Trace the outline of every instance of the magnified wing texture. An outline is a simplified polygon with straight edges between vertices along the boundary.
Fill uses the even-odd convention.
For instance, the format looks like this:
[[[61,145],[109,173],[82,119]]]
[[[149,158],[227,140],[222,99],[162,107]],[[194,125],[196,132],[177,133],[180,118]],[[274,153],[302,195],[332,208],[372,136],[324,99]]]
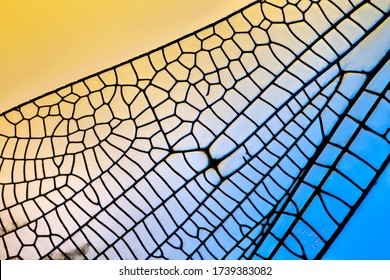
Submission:
[[[0,259],[317,259],[321,258],[355,212],[388,164],[390,159],[389,50],[390,43],[389,0],[333,0],[307,1],[258,1],[228,17],[165,46],[47,94],[0,115]]]

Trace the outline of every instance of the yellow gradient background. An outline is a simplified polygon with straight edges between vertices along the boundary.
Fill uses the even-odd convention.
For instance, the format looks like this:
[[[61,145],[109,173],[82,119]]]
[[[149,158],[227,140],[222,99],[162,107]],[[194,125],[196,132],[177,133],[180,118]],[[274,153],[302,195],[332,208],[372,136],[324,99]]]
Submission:
[[[169,42],[209,24],[249,4],[252,0],[215,0],[211,1],[201,0],[194,1],[172,0],[157,1],[145,0],[120,1],[66,0],[0,0],[0,113],[40,95],[146,52]]]

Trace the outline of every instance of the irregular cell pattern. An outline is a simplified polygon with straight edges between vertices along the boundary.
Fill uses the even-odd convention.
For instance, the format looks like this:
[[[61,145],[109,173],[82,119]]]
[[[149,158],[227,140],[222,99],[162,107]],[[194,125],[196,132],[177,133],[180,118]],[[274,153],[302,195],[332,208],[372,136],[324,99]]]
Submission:
[[[366,196],[390,160],[389,21],[389,2],[385,0],[319,0],[268,0],[258,1],[215,23],[167,45],[32,100],[0,115],[0,259],[321,259]]]

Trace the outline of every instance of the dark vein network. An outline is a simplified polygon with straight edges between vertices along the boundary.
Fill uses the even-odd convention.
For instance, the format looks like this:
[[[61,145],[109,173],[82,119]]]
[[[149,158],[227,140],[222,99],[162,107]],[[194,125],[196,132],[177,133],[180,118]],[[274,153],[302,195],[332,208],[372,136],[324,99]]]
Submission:
[[[0,115],[0,259],[321,259],[372,188],[390,161],[388,49],[372,51],[372,40],[387,28],[388,6],[385,1],[277,1],[267,0],[254,3],[218,22],[163,47],[45,95]]]

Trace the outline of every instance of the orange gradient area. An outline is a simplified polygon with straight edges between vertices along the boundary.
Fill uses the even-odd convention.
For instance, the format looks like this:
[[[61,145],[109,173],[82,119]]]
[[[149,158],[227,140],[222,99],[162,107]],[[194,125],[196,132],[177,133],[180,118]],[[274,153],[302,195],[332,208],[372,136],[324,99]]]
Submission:
[[[158,47],[216,21],[253,1],[249,0],[230,1],[222,0],[208,1],[204,0],[198,1],[166,0],[162,1],[142,0],[93,1],[89,0],[78,1],[74,0],[69,1],[61,0],[57,1],[45,0],[30,1],[26,0],[1,0],[0,8],[0,113],[40,95],[146,52]]]

